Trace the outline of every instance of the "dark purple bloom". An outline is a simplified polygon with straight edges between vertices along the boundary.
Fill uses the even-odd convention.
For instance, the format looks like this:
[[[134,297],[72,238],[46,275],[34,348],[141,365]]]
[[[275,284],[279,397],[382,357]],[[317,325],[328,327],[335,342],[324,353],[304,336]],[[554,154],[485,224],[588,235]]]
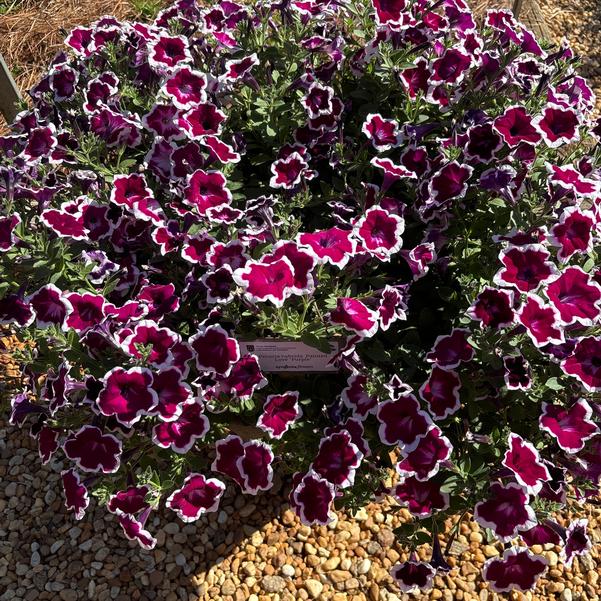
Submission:
[[[418,591],[426,592],[432,588],[433,580],[436,573],[435,569],[428,563],[410,560],[403,563],[396,564],[391,570],[391,575],[402,592],[407,593],[414,593]]]
[[[483,570],[483,576],[488,582],[491,589],[497,593],[506,592],[517,590],[525,592],[534,588],[538,580],[546,571],[548,562],[544,557],[532,554],[526,549],[519,547],[511,547],[504,552],[502,559],[492,558],[485,563]]]
[[[357,447],[352,441],[351,435],[347,432],[342,431],[330,435],[321,439],[318,453],[311,466],[314,471],[333,484],[341,488],[345,488],[353,485],[356,470],[362,462],[363,456]]]
[[[528,294],[526,299],[516,313],[518,321],[526,328],[528,334],[536,346],[540,347],[550,344],[561,344],[565,341],[563,325],[562,326],[559,311],[552,305],[545,304],[541,298],[533,294]]]
[[[244,493],[256,495],[260,491],[268,490],[272,486],[273,474],[273,467],[274,455],[269,445],[261,441],[256,440],[252,440],[244,443],[244,452],[242,456],[238,458],[236,464],[241,476],[241,487]]]
[[[396,469],[401,477],[406,477],[413,476],[422,481],[430,480],[438,472],[442,463],[448,460],[452,452],[453,448],[449,440],[445,437],[437,426],[432,426],[425,435],[419,438],[415,447],[411,450],[400,448],[404,458],[400,462],[396,464]]]
[[[36,326],[42,328],[54,325],[62,326],[72,311],[71,303],[65,298],[61,290],[52,284],[47,284],[28,297],[28,300],[35,312],[36,316]]]
[[[593,243],[593,234],[596,220],[594,214],[590,211],[582,209],[578,207],[567,207],[563,212],[558,222],[550,229],[549,240],[551,243],[559,248],[557,255],[562,262],[566,261],[576,253],[585,254],[591,251]]]
[[[411,394],[404,393],[397,398],[385,401],[377,406],[376,417],[380,423],[379,432],[380,441],[388,445],[400,445],[402,449],[409,451],[413,450],[427,433],[431,427],[431,420],[426,413],[422,411],[416,398]]]
[[[121,513],[130,515],[134,515],[146,509],[149,505],[146,501],[146,496],[150,490],[147,484],[142,486],[130,486],[125,490],[120,490],[112,494],[107,504],[107,509],[113,513]]]
[[[19,213],[14,213],[7,217],[0,217],[0,252],[6,252],[18,242],[18,238],[14,233],[15,228],[21,223],[21,219]]]
[[[440,483],[432,479],[425,481],[421,481],[414,477],[403,478],[392,490],[391,493],[402,505],[406,506],[410,513],[419,518],[427,517],[438,511],[443,511],[449,507],[449,495],[440,491]]]
[[[399,126],[397,121],[393,119],[385,119],[379,114],[368,114],[362,127],[362,131],[368,138],[371,142],[373,147],[380,152],[396,147],[400,144],[401,138],[399,131]]]
[[[563,107],[550,103],[543,110],[542,114],[533,120],[532,124],[541,135],[547,145],[552,148],[556,148],[564,144],[577,141],[579,138],[578,126],[580,125],[578,115],[574,109]]]
[[[85,471],[92,472],[114,473],[119,469],[122,446],[121,441],[111,434],[103,434],[98,427],[86,425],[73,434],[64,442],[63,447],[66,456],[74,461],[79,468]]]
[[[497,329],[513,324],[515,318],[513,308],[513,304],[514,300],[512,291],[497,289],[490,287],[485,287],[467,313],[472,319],[480,322],[483,327],[489,327]]]
[[[437,205],[441,205],[450,200],[463,197],[467,190],[468,186],[467,182],[473,171],[472,166],[459,164],[457,161],[452,161],[433,174],[428,182],[429,202]]]
[[[532,384],[532,375],[529,363],[526,360],[520,353],[516,355],[508,356],[503,356],[504,380],[508,390],[527,390],[531,388]]]
[[[335,496],[335,488],[333,484],[313,471],[311,470],[302,476],[291,494],[291,498],[302,522],[308,525],[319,524],[326,525],[334,518],[330,509]]]
[[[493,482],[490,487],[490,499],[476,503],[474,511],[475,520],[482,526],[491,529],[502,541],[507,542],[514,538],[519,530],[528,530],[536,525],[536,516],[529,504],[529,496],[519,484],[510,483],[505,486],[497,482]]]
[[[419,391],[420,397],[427,403],[429,411],[433,415],[434,419],[444,419],[458,410],[460,406],[460,397],[461,381],[456,371],[448,369],[444,369],[438,366],[434,366],[428,379],[422,386]]]
[[[202,406],[199,402],[188,403],[183,405],[180,413],[175,420],[162,422],[154,426],[152,435],[152,439],[155,444],[163,448],[170,448],[177,453],[184,454],[188,452],[194,445],[196,440],[201,439],[206,435],[210,427],[208,418],[204,415]]]
[[[115,367],[106,374],[102,380],[103,386],[96,402],[101,413],[106,416],[115,416],[118,421],[128,427],[139,421],[143,415],[148,415],[156,406],[158,402],[157,394],[151,386],[153,378],[151,371],[142,367],[133,367],[127,370],[120,367]]]
[[[566,568],[570,568],[575,557],[583,555],[589,552],[592,547],[592,543],[587,533],[588,519],[579,519],[570,523],[565,535],[565,540],[563,548],[560,555]]]
[[[225,375],[229,374],[231,368],[240,358],[240,353],[239,346],[235,338],[229,337],[226,331],[220,325],[212,325],[202,329],[190,338],[188,342],[194,351],[196,360],[197,368],[201,371],[212,371],[219,374]]]
[[[61,471],[61,477],[65,498],[65,506],[68,510],[73,511],[75,515],[75,519],[79,520],[83,518],[86,510],[89,505],[88,489],[82,484],[78,473],[73,469]]]
[[[500,262],[505,266],[494,275],[494,282],[500,286],[512,286],[522,292],[534,291],[541,283],[546,281],[557,272],[553,263],[549,261],[550,253],[541,245],[524,245],[519,247],[511,246],[503,249],[499,255]]]
[[[166,506],[176,512],[182,521],[187,522],[192,522],[198,519],[204,514],[216,511],[226,486],[220,480],[213,478],[207,478],[203,475],[196,473],[191,473],[185,479],[182,487],[174,491],[168,498],[166,502]]]
[[[426,356],[427,361],[437,364],[441,367],[450,369],[458,367],[461,362],[467,362],[471,361],[474,355],[474,350],[467,339],[470,333],[468,329],[456,328],[452,330],[451,334],[438,336],[431,351]]]

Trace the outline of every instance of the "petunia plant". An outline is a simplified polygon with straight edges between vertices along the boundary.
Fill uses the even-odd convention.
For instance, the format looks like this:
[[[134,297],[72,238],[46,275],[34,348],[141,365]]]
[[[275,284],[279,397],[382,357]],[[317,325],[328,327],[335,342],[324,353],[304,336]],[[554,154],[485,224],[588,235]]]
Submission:
[[[28,427],[39,444],[41,461],[60,460],[66,507],[80,520],[94,497],[116,516],[126,537],[150,550],[156,543],[147,518],[160,506],[185,523],[217,510],[227,484],[250,496],[271,489],[276,473],[291,483],[290,503],[305,524],[327,524],[339,507],[354,508],[385,493],[407,507],[414,520],[395,531],[411,555],[391,571],[403,591],[430,587],[462,520],[471,516],[507,548],[502,556],[488,561],[483,572],[493,591],[529,590],[546,568],[546,560],[527,550],[535,544],[562,544],[565,565],[591,548],[583,509],[598,495],[601,467],[601,269],[597,263],[601,217],[601,122],[593,119],[594,98],[569,47],[541,43],[506,10],[490,10],[479,29],[464,0],[298,0],[241,4],[226,0],[207,6],[180,0],[149,23],[120,22],[109,17],[72,31],[43,79],[30,91],[31,101],[0,140],[0,319],[28,343],[20,354],[25,385],[12,399],[11,423]],[[564,529],[552,515],[569,501],[575,518]],[[432,561],[418,561],[415,547],[431,542]],[[445,550],[438,538],[453,515],[455,520]]]

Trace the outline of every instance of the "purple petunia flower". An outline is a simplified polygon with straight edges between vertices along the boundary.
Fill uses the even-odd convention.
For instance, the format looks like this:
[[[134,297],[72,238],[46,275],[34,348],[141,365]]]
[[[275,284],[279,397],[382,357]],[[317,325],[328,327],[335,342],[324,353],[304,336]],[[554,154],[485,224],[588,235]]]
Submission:
[[[207,478],[203,475],[196,473],[191,473],[186,478],[181,488],[174,491],[168,498],[166,502],[166,506],[174,511],[183,522],[192,522],[200,518],[202,515],[216,511],[219,505],[220,500],[225,490],[225,485],[219,480],[215,478]]]
[[[524,592],[531,590],[535,587],[537,581],[546,571],[548,562],[544,557],[532,554],[526,549],[518,547],[511,547],[504,552],[502,559],[492,558],[486,561],[483,570],[483,578],[488,581],[490,588],[497,593],[506,592],[517,590]]]
[[[326,525],[333,520],[333,515],[331,511],[331,507],[335,496],[335,488],[333,484],[313,471],[311,470],[299,478],[291,494],[291,500],[302,522],[307,525],[321,524]]]
[[[435,569],[428,562],[419,562],[412,560],[397,564],[391,568],[391,575],[402,592],[407,593],[414,593],[418,591],[426,592],[432,588],[433,580],[436,573]]]
[[[73,434],[64,442],[63,447],[66,456],[74,461],[79,468],[85,471],[92,472],[114,473],[119,469],[122,446],[121,441],[111,434],[104,434],[98,427],[85,425],[81,427],[77,432]]]
[[[336,308],[330,312],[329,317],[331,323],[341,325],[360,336],[368,338],[374,335],[378,328],[378,317],[376,313],[370,309],[361,300],[350,298],[338,298]]]
[[[528,530],[536,525],[536,516],[529,504],[529,496],[519,484],[510,483],[505,486],[497,482],[493,482],[490,487],[490,499],[476,503],[474,510],[475,520],[483,527],[490,528],[498,538],[506,543],[516,536],[518,530]]]
[[[541,459],[539,453],[532,444],[526,441],[517,434],[510,433],[508,440],[509,447],[504,456],[502,464],[513,472],[518,483],[523,486],[527,493],[533,495],[537,495],[540,491],[544,482],[550,480],[551,476],[548,469]]]
[[[449,369],[445,369],[435,365],[428,379],[419,390],[420,397],[427,403],[429,411],[436,420],[444,419],[450,415],[454,414],[460,407],[460,397],[461,381],[457,373],[453,370]]]
[[[78,473],[72,469],[61,471],[61,477],[65,498],[65,507],[69,510],[74,512],[74,516],[76,520],[80,520],[84,517],[85,511],[89,505],[89,497],[87,488],[82,484]]]
[[[542,429],[555,438],[559,446],[568,453],[575,453],[583,449],[586,441],[599,432],[598,426],[590,419],[592,415],[592,409],[585,399],[579,399],[568,408],[543,402],[542,413],[539,419],[539,424]]]
[[[257,426],[266,432],[273,438],[280,439],[293,423],[302,416],[302,410],[299,404],[299,391],[288,391],[282,394],[275,394],[267,396],[262,412],[257,421]]]

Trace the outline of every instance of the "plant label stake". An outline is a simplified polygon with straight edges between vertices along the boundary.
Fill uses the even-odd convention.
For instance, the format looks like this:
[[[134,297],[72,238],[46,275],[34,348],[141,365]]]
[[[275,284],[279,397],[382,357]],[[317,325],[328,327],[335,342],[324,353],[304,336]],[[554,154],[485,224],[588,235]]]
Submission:
[[[18,112],[17,104],[21,101],[21,96],[14,80],[1,54],[0,55],[0,111],[5,118],[7,123],[11,123],[14,119]]]

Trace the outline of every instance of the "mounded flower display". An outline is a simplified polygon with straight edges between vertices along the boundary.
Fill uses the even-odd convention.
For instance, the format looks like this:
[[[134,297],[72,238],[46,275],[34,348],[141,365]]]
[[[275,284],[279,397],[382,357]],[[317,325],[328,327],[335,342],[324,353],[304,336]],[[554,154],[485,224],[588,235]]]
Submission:
[[[560,543],[565,566],[592,547],[580,509],[598,496],[601,467],[601,270],[597,262],[601,236],[601,121],[593,118],[594,97],[569,46],[540,42],[506,10],[490,10],[479,28],[464,0],[315,0],[242,4],[224,0],[207,7],[192,0],[179,0],[150,23],[121,22],[108,16],[71,32],[45,77],[30,91],[32,103],[0,138],[0,324],[10,326],[26,344],[20,355],[25,385],[12,399],[11,423],[31,429],[43,463],[61,461],[65,507],[81,520],[92,502],[106,504],[128,539],[149,550],[157,544],[148,517],[162,505],[174,519],[190,522],[217,510],[227,485],[248,496],[270,491],[277,473],[290,484],[290,504],[305,524],[329,524],[338,508],[353,509],[387,493],[414,517],[394,532],[410,557],[390,570],[401,591],[428,590],[437,572],[450,570],[438,537],[449,517],[456,516],[450,541],[468,514],[486,529],[487,541],[502,540],[506,552],[486,562],[483,573],[493,591],[531,590],[548,564],[527,548]],[[313,368],[280,367],[260,350],[264,341],[294,343],[311,353]],[[562,528],[550,514],[577,498],[574,518]],[[419,561],[415,549],[430,542],[431,561]]]

